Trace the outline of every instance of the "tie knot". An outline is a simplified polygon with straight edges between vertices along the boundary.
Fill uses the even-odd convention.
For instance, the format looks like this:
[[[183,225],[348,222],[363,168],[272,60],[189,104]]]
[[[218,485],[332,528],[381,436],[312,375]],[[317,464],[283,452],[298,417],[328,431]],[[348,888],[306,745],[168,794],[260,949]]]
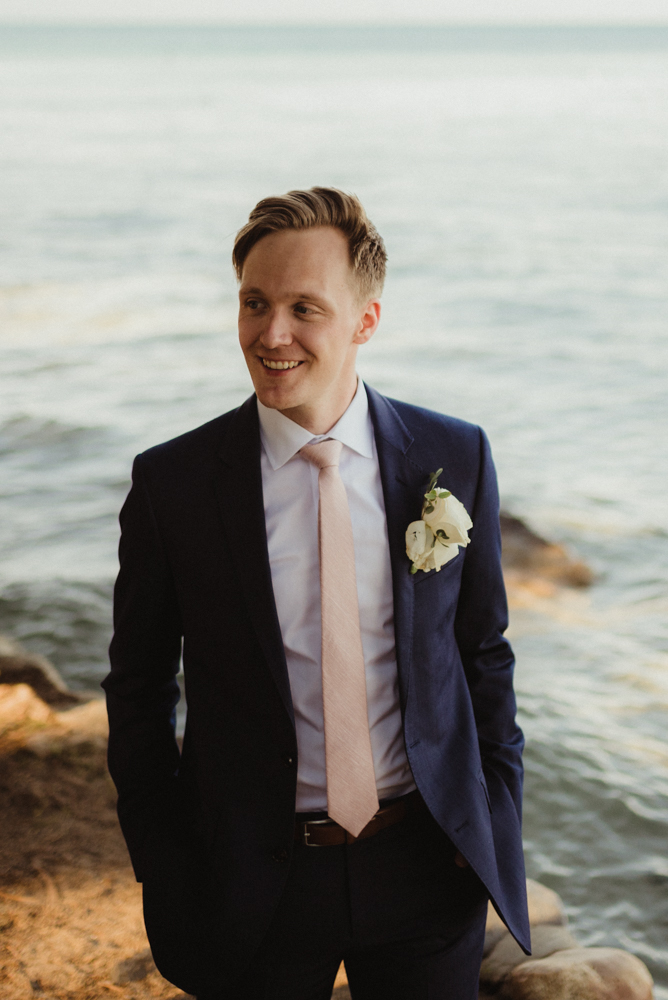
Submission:
[[[342,448],[342,442],[330,439],[321,442],[305,446],[300,449],[299,454],[305,459],[321,470],[328,467],[338,467]]]

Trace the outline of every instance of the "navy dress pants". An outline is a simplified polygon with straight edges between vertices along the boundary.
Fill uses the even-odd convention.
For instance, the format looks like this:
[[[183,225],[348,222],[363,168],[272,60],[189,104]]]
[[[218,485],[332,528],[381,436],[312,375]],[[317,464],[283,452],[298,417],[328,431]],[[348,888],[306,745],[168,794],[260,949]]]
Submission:
[[[230,995],[249,1000],[329,1000],[339,965],[344,960],[353,1000],[477,1000],[488,893],[472,869],[455,865],[455,848],[426,810],[414,814],[366,839],[347,845],[321,847],[295,846],[286,888],[264,941],[247,972]],[[219,1000],[211,995],[197,1000]]]

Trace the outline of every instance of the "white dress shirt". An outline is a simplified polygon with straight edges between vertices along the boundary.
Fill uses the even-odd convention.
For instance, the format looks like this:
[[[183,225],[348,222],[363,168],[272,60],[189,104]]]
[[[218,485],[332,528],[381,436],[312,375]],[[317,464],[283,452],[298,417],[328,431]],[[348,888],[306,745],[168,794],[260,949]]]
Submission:
[[[321,663],[321,621],[318,534],[318,469],[296,454],[304,445],[332,438],[343,443],[339,469],[347,493],[353,533],[362,642],[365,663],[369,726],[379,800],[400,796],[415,788],[405,751],[399,697],[395,648],[392,580],[385,510],[377,455],[366,391],[360,379],[351,405],[327,435],[316,436],[279,412],[258,402],[262,448],[261,463],[266,527],[273,588],[286,657],[295,716],[298,749],[297,812],[326,810],[327,806]]]

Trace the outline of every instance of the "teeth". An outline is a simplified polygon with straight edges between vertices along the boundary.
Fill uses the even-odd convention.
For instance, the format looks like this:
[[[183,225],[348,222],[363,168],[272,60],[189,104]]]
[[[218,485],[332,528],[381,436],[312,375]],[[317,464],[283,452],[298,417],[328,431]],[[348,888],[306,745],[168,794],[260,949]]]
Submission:
[[[298,366],[302,362],[296,361],[274,361],[264,358],[260,359],[266,367],[277,370],[281,370],[290,369]]]

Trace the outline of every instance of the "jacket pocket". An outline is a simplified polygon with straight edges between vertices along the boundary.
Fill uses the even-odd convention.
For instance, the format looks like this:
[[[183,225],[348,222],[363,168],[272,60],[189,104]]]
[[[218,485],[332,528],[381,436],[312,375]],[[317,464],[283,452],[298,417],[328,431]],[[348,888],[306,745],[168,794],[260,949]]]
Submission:
[[[458,555],[443,566],[438,570],[431,570],[426,573],[422,570],[418,570],[416,574],[413,575],[415,584],[422,584],[429,580],[436,579],[444,580],[457,572],[463,558],[461,548]]]

